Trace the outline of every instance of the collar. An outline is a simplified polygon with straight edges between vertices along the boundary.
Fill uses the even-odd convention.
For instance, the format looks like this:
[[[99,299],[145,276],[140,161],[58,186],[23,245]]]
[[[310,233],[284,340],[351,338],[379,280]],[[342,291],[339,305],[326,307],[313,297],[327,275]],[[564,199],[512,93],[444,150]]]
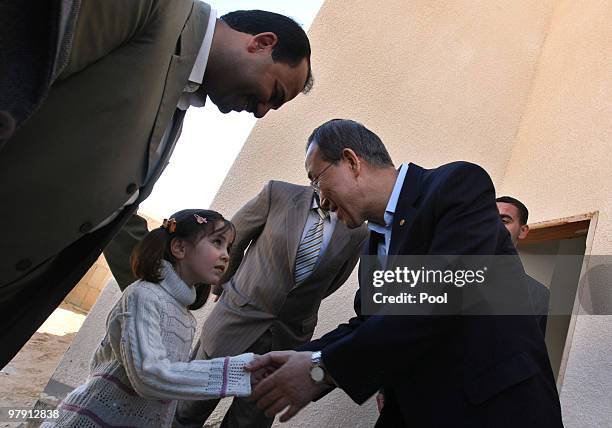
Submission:
[[[179,100],[177,107],[182,110],[187,110],[190,106],[197,107],[204,107],[206,100],[206,94],[198,92],[202,84],[209,56],[211,48],[216,22],[217,10],[211,9],[208,23],[205,35],[188,80],[182,95]]]
[[[311,207],[311,210],[316,210],[319,214],[323,218],[327,220],[331,220],[331,213],[327,210],[324,209],[320,207],[318,200],[314,193],[313,195]]]
[[[180,303],[185,306],[191,305],[196,300],[196,294],[195,287],[189,286],[179,277],[171,263],[166,260],[162,260],[161,264],[162,268],[163,279],[160,283],[160,286]]]
[[[406,162],[400,166],[398,175],[386,207],[384,217],[385,225],[383,226],[372,222],[368,222],[368,228],[373,231],[379,233],[384,234],[386,230],[390,230],[393,223],[393,218],[402,189],[409,166]]]
[[[216,23],[217,11],[211,8],[206,32],[195,62],[189,77],[189,81],[198,84],[202,84],[204,75],[208,60],[212,44],[213,37]]]
[[[311,209],[317,209],[319,208],[319,204],[317,200],[317,199],[313,193],[312,203],[311,204]]]

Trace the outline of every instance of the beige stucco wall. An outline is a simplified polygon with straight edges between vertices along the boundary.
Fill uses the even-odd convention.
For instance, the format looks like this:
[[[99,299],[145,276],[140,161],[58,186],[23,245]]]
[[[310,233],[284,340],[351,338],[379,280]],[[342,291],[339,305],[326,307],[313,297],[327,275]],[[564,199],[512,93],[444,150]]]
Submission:
[[[592,244],[592,254],[612,254],[612,24],[612,2],[600,0],[581,2],[567,0],[559,3],[553,15],[548,35],[538,62],[537,71],[501,189],[504,193],[520,195],[532,212],[530,221],[540,221],[594,211],[599,212]],[[561,392],[564,420],[567,427],[612,426],[612,317],[582,315],[577,317]]]
[[[530,90],[534,71],[552,11],[550,1],[514,0],[415,2],[389,1],[381,8],[366,0],[336,1],[327,0],[310,28],[313,49],[314,89],[308,96],[302,96],[258,122],[218,195],[214,204],[230,214],[259,189],[267,179],[276,178],[304,182],[303,163],[304,144],[312,129],[324,121],[336,117],[347,117],[363,122],[382,137],[397,161],[414,161],[428,167],[455,159],[466,159],[485,165],[497,181],[503,174]]]
[[[87,313],[93,307],[101,292],[108,282],[112,275],[104,257],[101,255],[98,259],[74,288],[70,292],[65,298],[63,302],[68,307],[79,312]]]

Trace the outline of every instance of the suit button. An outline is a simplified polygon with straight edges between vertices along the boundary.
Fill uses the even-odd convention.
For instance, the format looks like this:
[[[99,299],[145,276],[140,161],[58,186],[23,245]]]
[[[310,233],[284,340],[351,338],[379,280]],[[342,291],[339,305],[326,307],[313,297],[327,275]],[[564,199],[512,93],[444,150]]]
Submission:
[[[27,270],[31,268],[32,264],[31,260],[27,259],[21,259],[16,265],[16,269],[20,271],[22,271]]]
[[[4,139],[8,139],[14,133],[16,124],[15,125],[15,120],[12,115],[5,111],[0,111],[0,140]]]
[[[82,233],[86,233],[90,231],[93,227],[91,223],[89,222],[85,222],[80,226],[79,231]]]
[[[130,195],[134,193],[135,193],[138,188],[138,186],[134,183],[130,183],[126,188],[126,192],[129,196]]]

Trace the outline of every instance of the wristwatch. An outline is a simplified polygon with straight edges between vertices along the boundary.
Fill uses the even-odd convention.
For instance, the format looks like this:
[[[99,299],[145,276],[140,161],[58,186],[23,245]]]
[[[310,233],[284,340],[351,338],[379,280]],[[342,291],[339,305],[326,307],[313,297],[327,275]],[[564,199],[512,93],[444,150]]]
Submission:
[[[317,384],[322,384],[324,380],[325,376],[325,371],[322,366],[321,351],[314,351],[311,356],[311,363],[310,376],[313,381]]]

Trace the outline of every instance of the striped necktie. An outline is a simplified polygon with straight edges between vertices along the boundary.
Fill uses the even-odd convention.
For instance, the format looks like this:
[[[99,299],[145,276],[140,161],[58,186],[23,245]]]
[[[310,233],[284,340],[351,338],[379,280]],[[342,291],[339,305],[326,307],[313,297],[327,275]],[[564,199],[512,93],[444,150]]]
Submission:
[[[317,262],[323,240],[324,220],[329,214],[321,208],[316,208],[319,217],[309,229],[299,245],[296,256],[294,276],[295,284],[299,285],[312,273]]]

